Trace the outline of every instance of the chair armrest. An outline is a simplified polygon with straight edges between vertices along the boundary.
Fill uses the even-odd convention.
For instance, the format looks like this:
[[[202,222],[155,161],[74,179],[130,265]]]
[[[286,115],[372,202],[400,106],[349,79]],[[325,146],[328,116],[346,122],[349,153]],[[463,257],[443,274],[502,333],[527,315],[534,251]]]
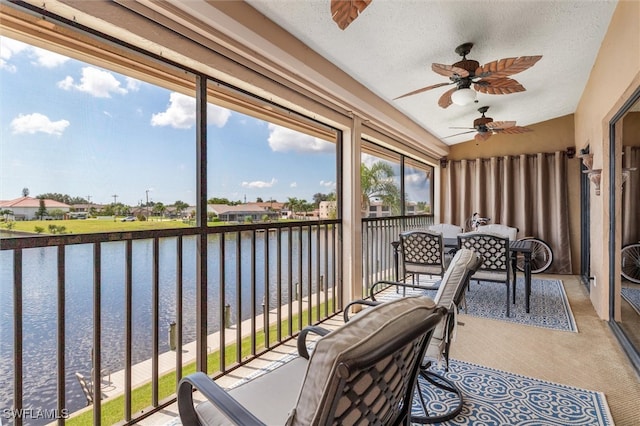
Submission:
[[[382,280],[375,282],[371,287],[370,292],[370,296],[371,300],[376,301],[375,296],[376,291],[375,290],[378,286],[383,285],[396,286],[415,289],[428,290],[425,286],[417,285],[401,282]]]
[[[264,424],[205,374],[201,372],[196,372],[185,377],[181,380],[178,386],[178,406],[181,420],[183,425],[188,426],[202,424],[199,419],[196,412],[193,401],[193,392],[194,388],[201,392],[207,399],[211,403],[234,424],[241,425],[264,425]]]
[[[344,309],[343,314],[344,321],[345,323],[349,322],[349,311],[352,306],[357,305],[375,306],[381,303],[381,302],[373,300],[363,299],[358,299],[360,300],[355,300],[346,305]]]
[[[298,354],[305,359],[309,359],[309,354],[307,349],[306,342],[307,335],[311,332],[315,334],[321,336],[325,336],[331,331],[317,326],[307,326],[302,329],[298,336],[297,340],[297,344]]]

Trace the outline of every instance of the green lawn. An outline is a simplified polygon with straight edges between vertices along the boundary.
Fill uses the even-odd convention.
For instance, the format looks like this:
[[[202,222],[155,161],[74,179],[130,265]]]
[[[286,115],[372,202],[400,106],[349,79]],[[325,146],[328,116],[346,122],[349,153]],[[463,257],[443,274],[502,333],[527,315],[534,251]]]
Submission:
[[[118,423],[124,419],[124,395],[122,395],[104,402],[101,407],[101,423],[107,425]],[[131,390],[131,400],[132,414],[151,406],[151,382]],[[172,396],[176,391],[175,371],[159,377],[158,386],[159,400]],[[68,425],[92,425],[93,411],[89,410],[66,421]],[[210,376],[220,368],[220,351],[215,351],[208,355],[207,368]],[[225,365],[230,366],[235,364],[237,344],[233,343],[225,347]],[[251,337],[244,337],[241,342],[241,355],[243,360],[251,355]],[[265,347],[265,333],[259,330],[256,334],[256,350],[261,352]],[[183,366],[183,377],[196,371],[196,364],[193,362]],[[272,344],[276,343],[277,332],[275,323],[269,327],[269,339]],[[292,327],[293,333],[298,332],[298,315],[294,315],[292,319]],[[303,327],[308,325],[308,311],[303,311],[302,316]],[[287,334],[288,321],[283,321],[281,326],[283,336]],[[318,307],[312,307],[312,318],[316,318]],[[325,312],[325,302],[319,306],[321,315]],[[328,300],[328,306],[332,306],[332,301]]]
[[[13,227],[11,230],[25,232],[36,233],[37,226],[44,230],[41,234],[50,234],[49,226],[64,227],[67,234],[81,234],[107,232],[134,231],[176,228],[184,228],[192,226],[182,222],[181,220],[145,221],[121,222],[119,217],[116,221],[108,220],[87,219],[83,220],[49,220],[19,221],[11,222]]]
[[[182,220],[168,220],[170,219],[158,220],[152,219],[148,221],[144,221],[122,222],[119,217],[114,220],[82,219],[70,220],[42,220],[16,221],[10,222],[11,230],[36,234],[36,228],[42,228],[41,235],[52,234],[49,226],[65,227],[65,234],[84,234],[110,232],[119,232],[149,230],[165,229],[186,228],[195,226],[195,220],[185,224]],[[217,222],[207,222],[209,227],[229,225],[231,223],[215,221]],[[9,229],[6,223],[0,222],[0,230],[5,230]],[[291,222],[291,220],[284,219],[278,222]]]

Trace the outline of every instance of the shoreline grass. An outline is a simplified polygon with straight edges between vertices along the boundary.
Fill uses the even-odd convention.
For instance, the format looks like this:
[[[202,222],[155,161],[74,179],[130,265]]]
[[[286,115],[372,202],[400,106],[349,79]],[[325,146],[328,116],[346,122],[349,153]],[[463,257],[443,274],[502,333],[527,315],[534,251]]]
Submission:
[[[124,395],[120,395],[104,402],[101,406],[101,423],[109,425],[124,421]],[[132,413],[136,413],[151,406],[151,397],[152,383],[148,382],[131,390],[131,401]],[[158,377],[158,396],[160,401],[175,394],[177,385],[176,380],[175,369]],[[93,410],[91,409],[70,418],[65,423],[73,426],[82,425],[91,425],[93,421]],[[220,350],[216,350],[207,356],[207,369],[209,376],[219,372],[220,362]],[[292,334],[299,332],[299,321],[301,316],[303,328],[308,325],[308,309],[292,316]],[[237,343],[232,343],[225,346],[225,366],[235,366]],[[243,360],[251,355],[251,336],[246,336],[241,341],[241,356]],[[258,330],[256,334],[256,353],[266,349],[264,330]],[[310,317],[315,318],[319,309],[322,315],[326,306],[331,306],[332,298],[312,308]],[[277,344],[277,323],[269,326],[270,344]],[[196,371],[196,361],[183,365],[182,375],[185,376]],[[283,320],[281,324],[281,329],[285,335],[289,325],[289,320]]]

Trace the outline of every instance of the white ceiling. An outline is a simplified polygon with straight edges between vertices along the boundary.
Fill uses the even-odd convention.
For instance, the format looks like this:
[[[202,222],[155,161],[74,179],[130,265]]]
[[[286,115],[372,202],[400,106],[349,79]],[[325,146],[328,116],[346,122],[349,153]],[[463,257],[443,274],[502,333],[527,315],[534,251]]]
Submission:
[[[481,115],[476,110],[483,105],[491,107],[487,115],[498,121],[516,121],[521,127],[574,113],[616,5],[616,1],[586,0],[525,1],[521,0],[373,0],[360,16],[343,31],[331,19],[330,0],[245,0],[252,6],[418,123],[448,145],[473,139],[473,134],[445,138],[461,131],[449,127],[472,127],[473,120]],[[443,110],[437,104],[438,98],[452,86],[446,86],[398,100],[393,99],[407,92],[448,80],[431,70],[431,63],[452,64],[461,59],[454,49],[467,41],[475,44],[467,59],[474,59],[482,65],[501,58],[542,55],[542,59],[531,68],[512,76],[526,88],[525,92],[506,95],[478,94],[478,102],[464,107],[453,105]]]

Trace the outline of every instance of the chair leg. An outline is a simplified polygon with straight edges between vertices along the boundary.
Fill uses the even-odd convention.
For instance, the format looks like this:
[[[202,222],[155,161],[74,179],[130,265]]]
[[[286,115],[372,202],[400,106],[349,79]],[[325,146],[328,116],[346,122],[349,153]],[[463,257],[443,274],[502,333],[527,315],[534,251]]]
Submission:
[[[510,293],[510,286],[508,281],[506,284],[507,291],[506,306],[506,316],[509,317],[510,317],[510,298],[511,300]]]
[[[430,415],[426,406],[427,405],[422,395],[420,382],[417,382],[416,389],[420,406],[424,415],[411,415],[411,424],[429,424],[445,422],[454,418],[460,413],[463,407],[463,399],[461,391],[456,387],[455,383],[442,375],[432,371],[428,370],[428,367],[421,367],[419,375],[429,383],[434,386],[445,392],[450,393],[455,400],[453,408],[444,414]]]

